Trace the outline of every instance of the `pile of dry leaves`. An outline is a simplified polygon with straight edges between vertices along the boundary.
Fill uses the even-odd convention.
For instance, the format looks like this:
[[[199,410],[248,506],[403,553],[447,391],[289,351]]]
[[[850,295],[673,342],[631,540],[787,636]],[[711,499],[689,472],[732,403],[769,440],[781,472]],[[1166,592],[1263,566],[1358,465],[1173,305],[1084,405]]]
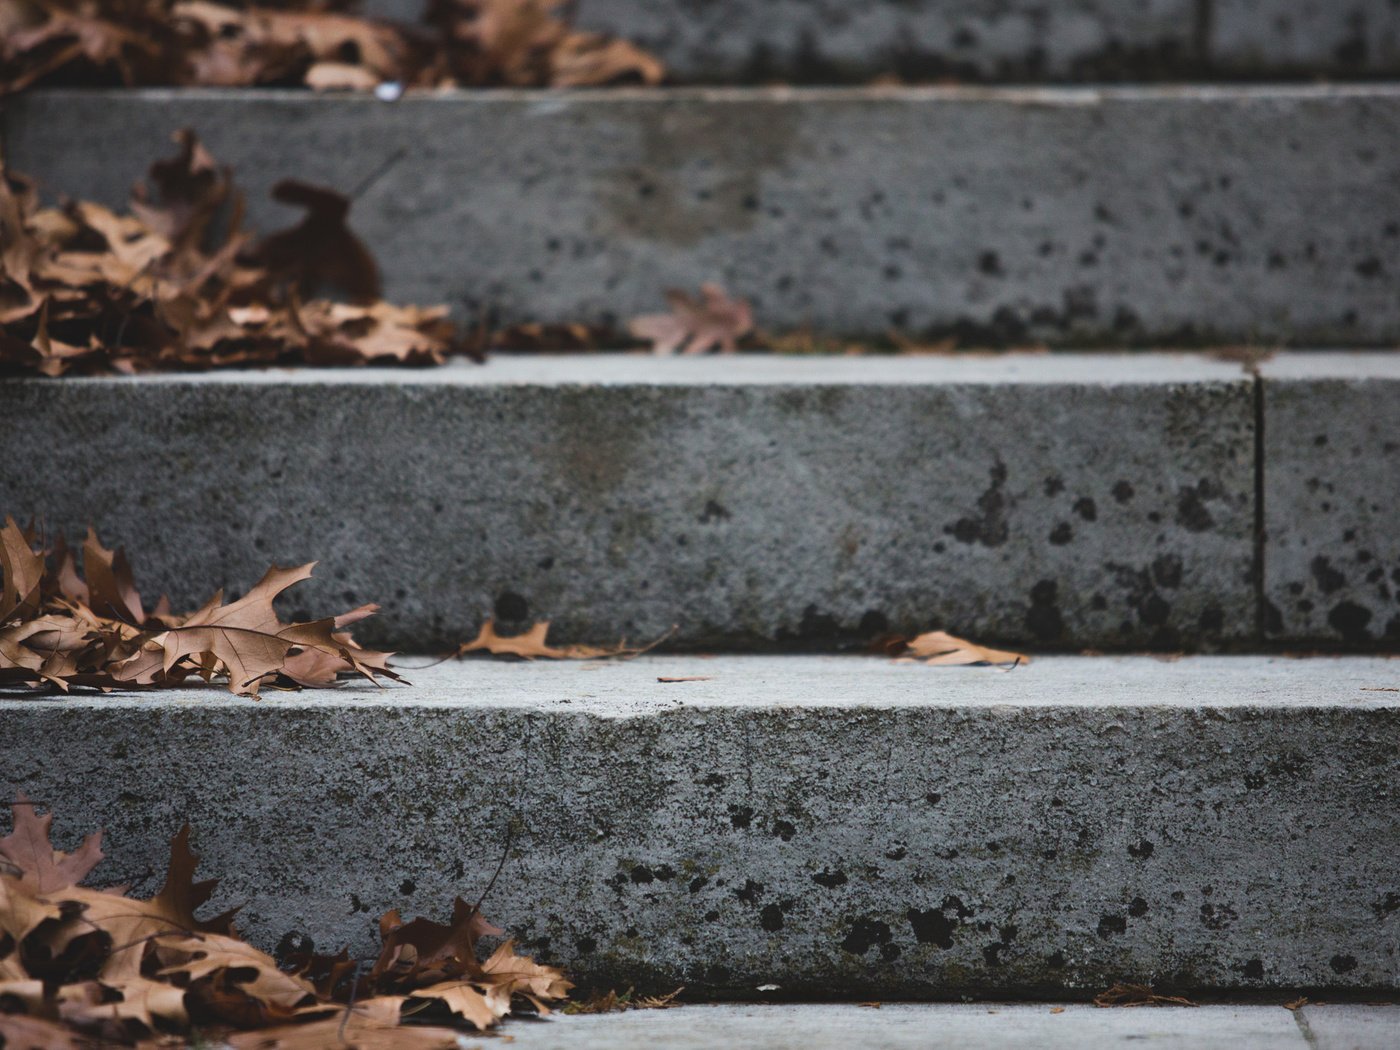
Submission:
[[[225,605],[221,590],[194,614],[174,615],[164,597],[150,612],[145,608],[123,551],[106,550],[91,531],[82,547],[83,575],[77,571],[75,554],[60,538],[49,552],[39,547],[33,530],[21,529],[11,517],[0,532],[0,688],[50,686],[66,691],[74,685],[107,689],[176,686],[192,676],[207,682],[222,677],[235,694],[256,696],[263,685],[328,686],[343,674],[400,679],[387,665],[388,654],[360,648],[343,628],[375,612],[378,606],[366,605],[340,616],[303,623],[282,623],[272,603],[285,588],[311,576],[312,564],[288,569],[273,567],[246,595]]]
[[[305,85],[317,89],[365,90],[387,82],[420,89],[450,86],[579,86],[661,82],[665,71],[658,59],[626,41],[577,30],[559,16],[566,0],[432,0],[423,25],[407,26],[342,13],[336,0],[273,0],[266,6],[193,0],[0,0],[0,95],[36,84],[85,84],[237,86]]]
[[[197,861],[188,848],[188,826],[174,837],[165,887],[149,901],[128,897],[124,888],[97,890],[78,885],[101,859],[100,832],[87,837],[71,855],[53,849],[49,836],[51,814],[40,818],[22,794],[13,806],[13,833],[0,840],[0,1046],[84,1048],[116,1044],[186,1045],[182,1037],[200,1029],[233,1030],[222,1041],[235,1050],[308,1050],[327,1046],[429,1050],[458,1047],[461,1027],[487,1028],[511,1012],[513,1001],[524,1001],[543,1014],[572,987],[560,971],[516,954],[508,940],[483,962],[477,955],[478,938],[501,934],[459,897],[449,925],[418,918],[406,923],[395,910],[380,919],[382,950],[371,967],[360,967],[343,952],[335,956],[310,954],[289,960],[285,968],[235,935],[232,912],[201,920],[194,912],[212,896],[217,880],[193,881]]]
[[[370,252],[346,226],[349,200],[333,191],[291,180],[276,184],[274,198],[306,208],[306,217],[293,228],[258,239],[241,227],[242,205],[227,169],[218,165],[189,130],[177,133],[178,155],[150,166],[150,186],[136,186],[127,216],[90,201],[70,201],[60,208],[42,208],[32,182],[0,167],[0,368],[58,375],[71,370],[135,372],[162,369],[301,362],[315,364],[438,363],[461,348],[445,307],[394,306],[379,300],[380,276]],[[310,297],[326,292],[342,294],[350,303]]]

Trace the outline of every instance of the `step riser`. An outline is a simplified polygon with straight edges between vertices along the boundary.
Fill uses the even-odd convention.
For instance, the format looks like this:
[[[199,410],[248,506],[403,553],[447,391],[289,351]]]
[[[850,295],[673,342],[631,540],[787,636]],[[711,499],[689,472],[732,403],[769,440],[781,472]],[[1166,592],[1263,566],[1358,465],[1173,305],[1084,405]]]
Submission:
[[[1392,291],[1397,227],[1376,218],[1400,214],[1400,161],[1382,145],[1400,135],[1400,90],[1364,88],[958,91],[499,93],[406,99],[398,103],[281,93],[31,93],[7,104],[4,120],[10,163],[56,190],[119,204],[147,158],[166,154],[173,130],[192,125],[246,183],[254,221],[265,230],[291,218],[265,199],[270,182],[289,174],[350,189],[382,168],[356,202],[351,221],[379,255],[393,297],[451,304],[465,316],[490,308],[506,319],[619,321],[659,307],[661,289],[715,279],[753,300],[761,324],[853,333],[924,332],[979,343],[1197,344],[1211,341],[1282,340],[1295,345],[1376,345],[1400,339],[1400,307]]]
[[[218,586],[247,587],[270,564],[320,560],[317,577],[288,596],[296,614],[323,615],[369,600],[385,604],[363,633],[393,647],[452,647],[492,614],[553,620],[559,638],[647,640],[675,628],[678,647],[825,648],[941,624],[960,632],[1046,647],[1163,648],[1240,643],[1255,639],[1254,383],[1234,366],[1168,358],[1029,358],[989,365],[1004,376],[976,381],[966,366],[926,359],[827,362],[752,358],[693,362],[701,382],[654,385],[676,361],[580,358],[497,361],[439,372],[321,373],[322,382],[268,374],[145,381],[17,381],[0,384],[0,456],[21,467],[0,480],[0,508],[76,535],[92,520],[109,543],[127,543],[149,599],[166,590],[180,607],[194,607]],[[634,382],[589,387],[610,369]]]
[[[889,72],[912,78],[1042,79],[1255,76],[1310,74],[1379,75],[1400,72],[1400,13],[1386,0],[1303,3],[1290,0],[1087,0],[1049,5],[1033,0],[867,0],[863,2],[815,3],[810,0],[744,0],[699,4],[682,0],[583,0],[574,6],[575,24],[638,42],[664,59],[673,78],[690,81],[780,78],[802,82],[858,81]],[[424,5],[420,0],[367,0],[365,11],[401,20],[416,21]]]
[[[1328,673],[1337,702],[1289,703],[1293,667],[1273,675],[1264,704],[1193,703],[1210,686],[1179,684],[1176,666],[1147,661],[1117,671],[1118,689],[1051,682],[1036,706],[987,703],[939,702],[940,671],[897,668],[926,682],[927,703],[861,703],[827,687],[821,706],[762,706],[774,674],[755,673],[755,706],[679,706],[682,686],[651,686],[646,702],[603,715],[557,703],[610,689],[613,669],[593,671],[591,683],[543,685],[549,710],[495,702],[492,688],[462,671],[454,694],[395,691],[372,707],[332,696],[227,703],[112,700],[0,704],[0,759],[7,781],[60,808],[61,845],[99,821],[108,829],[106,879],[156,888],[168,836],[188,818],[208,872],[225,876],[216,904],[249,900],[240,926],[269,948],[289,936],[370,953],[377,914],[392,906],[441,916],[453,894],[476,897],[515,826],[510,860],[486,907],[492,919],[587,982],[746,997],[770,982],[801,996],[945,998],[961,994],[1092,993],[1120,979],[1220,989],[1396,989],[1394,961],[1399,711],[1369,704],[1357,684],[1392,680],[1386,665]],[[691,660],[644,673],[716,672],[715,662]],[[1000,680],[1041,675],[1048,664],[1013,673],[950,672]],[[1254,681],[1220,668],[1215,679],[1252,689]]]

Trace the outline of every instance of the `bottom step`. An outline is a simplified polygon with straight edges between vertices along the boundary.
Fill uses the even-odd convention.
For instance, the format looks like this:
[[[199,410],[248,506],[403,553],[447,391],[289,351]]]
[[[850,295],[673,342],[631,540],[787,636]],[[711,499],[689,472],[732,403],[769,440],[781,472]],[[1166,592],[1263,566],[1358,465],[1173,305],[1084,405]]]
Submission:
[[[511,1050],[708,1050],[721,1046],[751,1050],[846,1050],[874,1046],[884,1050],[982,1050],[986,1048],[1033,1047],[1039,1050],[1097,1050],[1148,1044],[1156,1050],[1391,1050],[1400,1044],[1400,1006],[1352,1005],[1308,1006],[1294,1013],[1275,1006],[1204,1006],[1197,1009],[1147,1009],[1105,1010],[1083,1005],[985,1003],[974,1005],[882,1004],[879,1009],[850,1005],[756,1006],[708,1006],[615,1015],[559,1017],[541,1021],[509,1023],[503,1031],[514,1037]]]
[[[1379,992],[1396,989],[1400,902],[1400,664],[1374,659],[1054,657],[1011,671],[928,667],[863,657],[648,657],[628,662],[560,665],[466,662],[407,672],[415,686],[280,694],[255,702],[211,690],[0,702],[0,783],[52,805],[61,849],[96,824],[108,830],[101,876],[152,893],[159,886],[168,837],[188,819],[205,873],[224,876],[215,904],[248,901],[239,927],[265,948],[301,942],[371,953],[378,914],[390,908],[445,918],[454,895],[479,895],[509,842],[509,859],[483,910],[543,958],[563,964],[584,984],[739,998],[765,995],[937,999],[969,994],[1085,996],[1121,979],[1181,988]]]

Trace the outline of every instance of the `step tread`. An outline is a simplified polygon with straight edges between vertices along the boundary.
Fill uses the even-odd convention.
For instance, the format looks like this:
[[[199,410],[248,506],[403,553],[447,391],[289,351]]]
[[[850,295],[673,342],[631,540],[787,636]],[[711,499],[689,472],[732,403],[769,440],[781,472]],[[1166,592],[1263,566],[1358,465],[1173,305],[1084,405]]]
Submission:
[[[1011,1046],[1032,1046],[1045,1050],[1100,1050],[1145,1040],[1160,1050],[1380,1050],[1400,1042],[1400,1006],[1348,1005],[1305,1006],[1302,1016],[1312,1034],[1311,1040],[1295,1015],[1274,1005],[1205,1005],[1195,1009],[1104,1010],[1083,1003],[1006,1003],[990,1001],[965,1004],[880,1003],[878,1009],[849,1004],[687,1006],[679,1009],[590,1016],[560,1016],[542,1022],[508,1023],[502,1032],[513,1037],[514,1050],[648,1050],[660,1046],[673,1050],[707,1050],[714,1047],[750,1047],[754,1050],[842,1050],[877,1046],[888,1050],[989,1050]]]
[[[1010,670],[986,667],[933,667],[876,656],[744,655],[702,656],[646,655],[632,659],[569,662],[471,659],[420,666],[433,657],[401,657],[395,662],[412,685],[349,683],[332,691],[270,692],[260,701],[259,710],[331,716],[338,709],[384,708],[400,719],[445,707],[465,711],[535,711],[568,717],[635,718],[684,711],[700,714],[718,709],[755,709],[779,716],[805,710],[880,711],[939,709],[1055,708],[1065,715],[1124,708],[1192,713],[1246,708],[1369,711],[1400,708],[1400,671],[1400,660],[1376,657],[1192,656],[1177,659],[1148,656],[1044,656]],[[47,699],[0,699],[0,713],[42,709],[126,711],[245,709],[250,701],[214,686],[155,691],[83,694]],[[693,676],[709,680],[663,683],[658,678]]]

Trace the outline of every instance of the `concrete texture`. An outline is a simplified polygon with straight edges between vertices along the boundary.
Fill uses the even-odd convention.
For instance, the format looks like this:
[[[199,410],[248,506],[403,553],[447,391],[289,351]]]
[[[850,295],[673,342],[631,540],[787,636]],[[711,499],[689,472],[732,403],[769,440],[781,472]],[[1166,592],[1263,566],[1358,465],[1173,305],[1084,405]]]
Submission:
[[[1271,72],[1277,75],[1393,75],[1400,70],[1400,6],[1390,0],[1208,0],[1211,65],[1216,71],[1249,74]]]
[[[1400,354],[1283,355],[1262,368],[1265,421],[1263,498],[1266,528],[1265,585],[1267,634],[1274,639],[1400,648],[1400,458]]]
[[[504,319],[619,321],[660,307],[662,289],[717,280],[750,299],[765,327],[876,334],[893,329],[984,344],[1148,345],[1283,341],[1296,345],[1390,345],[1400,338],[1400,305],[1390,279],[1400,264],[1400,154],[1386,146],[1400,135],[1400,86],[1380,85],[1078,89],[896,88],[447,93],[398,101],[267,91],[32,92],[5,103],[4,131],[10,165],[39,177],[49,189],[119,203],[150,157],[165,154],[175,128],[195,126],[218,158],[235,165],[249,192],[252,219],[266,230],[295,217],[266,199],[268,185],[289,173],[359,192],[351,222],[378,253],[394,298],[449,303],[464,317],[492,310]]]
[[[1314,1046],[1321,1050],[1379,1050],[1400,1045],[1400,1009],[1394,1006],[1333,1004],[1319,1004],[1305,1007],[1299,1015]]]
[[[107,827],[105,878],[151,892],[160,884],[166,838],[188,819],[209,873],[225,875],[215,906],[247,900],[241,926],[262,946],[314,943],[370,952],[377,915],[389,907],[444,916],[453,894],[479,895],[513,828],[507,865],[485,908],[492,919],[587,983],[745,998],[761,995],[939,999],[974,993],[1086,997],[1118,979],[1255,992],[1393,994],[1397,986],[1400,701],[1400,664],[1376,659],[1047,658],[1016,670],[931,668],[867,657],[652,657],[625,663],[552,666],[475,662],[409,671],[415,686],[272,695],[257,703],[214,690],[0,702],[0,785],[53,803],[60,849],[97,824]],[[657,678],[697,675],[707,680],[664,684]]]
[[[505,1029],[517,1050],[649,1050],[660,1045],[675,1050],[709,1050],[714,1047],[747,1047],[756,1050],[846,1050],[876,1046],[886,1050],[1003,1050],[1008,1047],[1034,1047],[1038,1050],[1090,1050],[1147,1045],[1166,1050],[1390,1050],[1400,1042],[1400,1009],[1389,1007],[1328,1007],[1361,1037],[1351,1041],[1307,1040],[1294,1015],[1275,1005],[1208,1005],[1195,1009],[1099,1009],[1085,1005],[983,1003],[924,1005],[885,1002],[878,1010],[856,1005],[717,1005],[619,1015],[560,1017],[537,1023],[510,1022]]]
[[[392,646],[453,647],[493,613],[510,622],[551,619],[560,638],[598,642],[653,639],[675,626],[674,646],[824,649],[933,626],[1041,647],[1207,647],[1254,637],[1254,389],[1237,366],[1179,355],[1015,356],[996,359],[919,358],[658,360],[645,355],[505,359],[428,371],[279,371],[220,375],[1,381],[0,509],[72,535],[95,523],[108,543],[126,544],[148,597],[167,591],[178,607],[194,607],[220,586],[247,588],[268,566],[321,559],[317,578],[289,596],[288,612],[322,616],[370,600],[385,606],[362,634]]]
[[[576,25],[632,39],[664,58],[672,79],[683,82],[786,80],[803,84],[860,81],[886,73],[914,80],[1138,80],[1171,77],[1318,75],[1386,75],[1400,70],[1400,7],[1386,0],[1004,0],[577,0],[572,9]],[[366,0],[362,9],[387,17],[416,21],[424,5],[422,0]]]

